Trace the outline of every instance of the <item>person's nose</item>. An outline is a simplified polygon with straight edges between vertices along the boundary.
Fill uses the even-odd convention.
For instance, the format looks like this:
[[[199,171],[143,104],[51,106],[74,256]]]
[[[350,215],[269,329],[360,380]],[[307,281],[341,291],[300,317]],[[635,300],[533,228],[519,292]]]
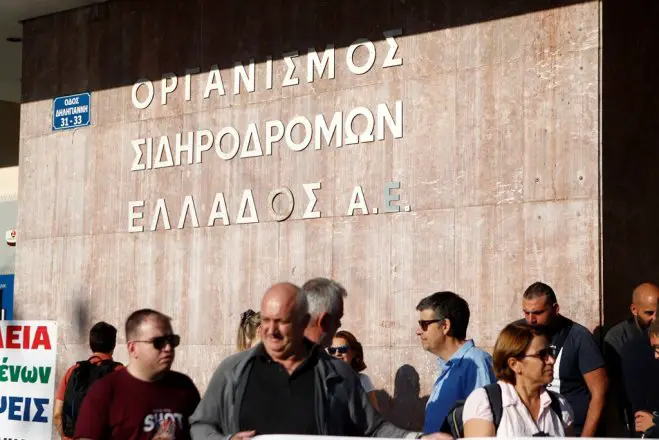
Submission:
[[[279,324],[277,323],[272,323],[270,326],[269,330],[269,334],[273,336],[276,336],[280,334]]]
[[[416,331],[416,335],[419,336],[421,336],[423,334],[423,330],[419,327],[417,327]]]
[[[550,355],[545,359],[545,363],[548,365],[553,365],[555,364],[555,360],[554,356]]]

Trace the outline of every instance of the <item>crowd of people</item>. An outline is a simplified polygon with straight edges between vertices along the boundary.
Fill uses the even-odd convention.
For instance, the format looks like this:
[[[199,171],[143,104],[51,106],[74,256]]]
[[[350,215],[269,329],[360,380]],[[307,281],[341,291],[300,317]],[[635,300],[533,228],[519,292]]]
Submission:
[[[169,316],[148,308],[131,313],[125,324],[129,362],[125,367],[113,360],[117,329],[102,321],[90,329],[91,357],[70,367],[56,390],[54,424],[63,439],[154,439],[158,440],[201,439],[245,440],[257,435],[284,434],[443,439],[466,437],[599,436],[606,430],[619,437],[659,437],[659,379],[655,379],[659,357],[659,321],[655,321],[659,288],[650,282],[639,285],[633,292],[630,318],[609,330],[601,347],[587,328],[562,315],[555,292],[549,285],[536,281],[524,291],[520,308],[524,318],[506,325],[497,338],[492,356],[467,338],[470,315],[468,301],[452,291],[438,292],[419,300],[417,334],[423,348],[437,357],[439,369],[426,405],[423,431],[415,432],[398,427],[381,414],[375,388],[368,375],[363,346],[354,334],[341,327],[347,290],[338,282],[325,278],[313,278],[300,287],[290,283],[279,283],[267,288],[258,311],[250,309],[240,315],[235,354],[220,362],[202,398],[190,377],[172,370],[175,350],[182,340],[173,330]]]

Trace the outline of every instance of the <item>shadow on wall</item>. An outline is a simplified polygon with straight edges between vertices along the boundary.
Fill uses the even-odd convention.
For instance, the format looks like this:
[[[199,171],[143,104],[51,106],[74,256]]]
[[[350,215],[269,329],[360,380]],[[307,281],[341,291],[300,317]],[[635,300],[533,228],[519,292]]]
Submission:
[[[214,0],[114,0],[109,2],[26,21],[24,25],[22,96],[23,103],[86,91],[94,91],[131,85],[141,78],[161,80],[163,73],[171,72],[182,77],[189,68],[199,68],[206,73],[214,63],[221,69],[233,67],[236,60],[263,62],[271,55],[275,61],[285,53],[298,50],[302,55],[310,47],[322,51],[329,42],[337,48],[346,47],[362,37],[376,42],[384,39],[383,31],[402,28],[404,35],[420,34],[515,16],[587,2],[587,0],[516,0],[494,1],[470,0],[353,0],[346,2],[319,0],[305,2],[292,0],[234,1],[222,2]]]
[[[656,117],[659,106],[659,90],[656,83],[659,76],[659,59],[655,56],[659,48],[659,1],[645,0],[636,2],[604,1],[603,14],[602,116],[602,228],[604,232],[602,239],[604,318],[606,329],[628,316],[631,293],[638,284],[648,281],[659,284],[659,229],[656,222],[659,211],[656,194],[659,187],[659,174],[656,170],[659,159],[659,125]]]
[[[410,430],[419,431],[423,430],[425,407],[429,396],[420,396],[420,376],[413,366],[406,364],[399,368],[395,376],[394,389],[394,397],[390,396],[386,391],[382,390],[377,391],[378,402],[380,406],[381,412],[386,419],[400,427]]]

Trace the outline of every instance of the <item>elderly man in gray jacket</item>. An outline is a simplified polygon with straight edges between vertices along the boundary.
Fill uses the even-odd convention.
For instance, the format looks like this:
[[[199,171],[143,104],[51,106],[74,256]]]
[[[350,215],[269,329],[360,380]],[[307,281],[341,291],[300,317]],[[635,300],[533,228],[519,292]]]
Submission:
[[[204,397],[190,419],[192,439],[243,440],[255,435],[284,434],[421,438],[422,434],[401,429],[384,420],[372,406],[356,375],[348,365],[327,355],[322,349],[304,337],[304,331],[309,319],[307,299],[299,287],[288,283],[280,283],[270,287],[263,298],[261,310],[263,342],[250,350],[232,356],[223,361],[213,376]],[[450,436],[441,433],[424,436],[432,440],[448,440]]]

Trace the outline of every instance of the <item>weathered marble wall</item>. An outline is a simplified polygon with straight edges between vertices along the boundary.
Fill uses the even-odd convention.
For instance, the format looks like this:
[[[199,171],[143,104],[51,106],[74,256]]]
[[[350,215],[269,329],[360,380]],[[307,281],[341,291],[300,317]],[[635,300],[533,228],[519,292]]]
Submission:
[[[473,314],[469,333],[479,344],[491,348],[502,325],[520,316],[520,295],[529,283],[542,279],[555,287],[564,313],[592,328],[600,324],[599,129],[599,2],[512,1],[493,8],[475,1],[419,2],[352,1],[348,2],[245,2],[125,0],[37,19],[26,23],[21,134],[20,239],[16,268],[16,315],[26,319],[50,318],[60,322],[61,368],[86,354],[86,329],[100,318],[121,326],[129,311],[149,305],[171,315],[183,339],[176,366],[205,387],[216,364],[232,351],[239,314],[248,307],[257,307],[265,287],[281,279],[300,283],[312,276],[332,276],[349,288],[344,326],[364,341],[369,374],[377,385],[398,398],[398,417],[405,417],[434,381],[435,360],[421,350],[414,334],[418,299],[437,290],[452,289],[467,297]],[[330,147],[293,152],[280,142],[270,156],[221,160],[211,149],[200,164],[132,172],[132,140],[204,129],[216,132],[229,124],[242,133],[254,121],[263,136],[265,120],[324,114],[329,121],[334,112],[388,103],[392,111],[396,100],[403,102],[403,137],[395,140],[388,130],[384,141]],[[51,131],[52,97],[88,90],[93,92],[92,127],[57,133]],[[383,184],[399,180],[401,206],[410,205],[411,212],[346,216],[353,187],[361,184],[370,209],[383,209]],[[305,82],[307,48],[323,51],[327,43],[336,45],[336,78]],[[360,38],[370,38],[378,51],[374,68],[362,76],[349,73],[344,62],[349,44]],[[297,202],[291,218],[279,223],[267,216],[267,197],[272,188],[289,186]],[[256,60],[256,92],[233,95],[233,62]],[[155,102],[146,110],[136,110],[131,103],[132,84],[144,77],[155,81]],[[252,188],[260,223],[234,224],[244,188]],[[232,225],[205,227],[216,192],[224,192]],[[403,66],[381,69],[388,47],[381,32],[402,28],[397,55]],[[201,99],[210,66],[218,63],[228,94]],[[319,219],[302,219],[307,200],[301,184],[322,181],[318,197]],[[201,226],[176,229],[183,199],[193,195]],[[281,54],[296,50],[300,85],[280,87],[286,68]],[[143,232],[128,233],[128,202],[145,199]],[[173,229],[149,231],[158,197],[165,199]],[[161,107],[159,80],[165,71],[177,74],[180,86]],[[263,79],[268,54],[274,57],[274,88],[266,90]],[[186,68],[201,68],[191,81],[191,101],[183,99]],[[359,65],[367,59],[363,47],[355,53]],[[414,370],[420,377],[420,390],[413,390]]]

